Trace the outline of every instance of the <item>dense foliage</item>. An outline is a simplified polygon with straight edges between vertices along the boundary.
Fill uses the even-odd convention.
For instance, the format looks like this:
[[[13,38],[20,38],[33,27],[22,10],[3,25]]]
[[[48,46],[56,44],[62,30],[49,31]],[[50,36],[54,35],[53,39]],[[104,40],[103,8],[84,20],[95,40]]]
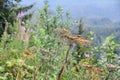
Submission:
[[[95,43],[94,45],[94,41],[93,36],[97,33],[91,32],[90,32],[86,34],[86,38],[84,38],[80,35],[73,35],[70,30],[70,27],[75,26],[75,24],[70,22],[71,18],[69,12],[65,12],[66,18],[64,21],[63,18],[63,12],[61,7],[59,6],[56,11],[55,15],[50,15],[48,12],[48,4],[46,3],[43,8],[39,9],[39,14],[38,16],[39,18],[35,25],[30,25],[29,21],[25,26],[26,26],[26,30],[22,28],[21,23],[21,19],[17,20],[15,24],[14,29],[12,34],[7,34],[7,30],[5,30],[0,43],[0,61],[1,59],[0,66],[0,80],[118,80],[120,79],[119,60],[120,60],[117,49],[119,49],[120,45],[116,42],[114,40],[114,36],[112,35],[106,38],[104,42],[100,45],[98,47]],[[9,25],[5,27],[9,27],[11,25]]]
[[[33,13],[29,12],[28,14],[25,14],[25,12],[30,10],[33,6],[33,4],[27,6],[23,6],[20,4],[21,0],[0,0],[0,36],[1,36],[4,30],[5,25],[5,21],[8,21],[10,23],[8,24],[14,25],[14,21],[15,22],[17,18],[23,18],[24,22],[26,19],[32,18],[31,17]]]

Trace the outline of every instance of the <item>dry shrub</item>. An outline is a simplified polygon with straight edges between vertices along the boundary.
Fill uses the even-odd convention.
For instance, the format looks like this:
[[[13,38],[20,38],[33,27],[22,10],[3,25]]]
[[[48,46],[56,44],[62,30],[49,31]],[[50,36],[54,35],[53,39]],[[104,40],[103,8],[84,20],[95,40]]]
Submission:
[[[69,39],[67,41],[67,43],[71,44],[69,45],[73,44],[71,45],[75,44],[79,46],[79,45],[84,46],[91,44],[91,41],[88,40],[80,36],[71,36],[67,34],[62,34],[61,37]]]
[[[29,57],[34,57],[34,55],[30,52],[27,50],[23,50],[23,53]]]
[[[55,31],[60,34],[64,34],[69,32],[70,31],[64,28],[56,28]]]
[[[102,76],[101,75],[103,71],[103,69],[95,67],[95,66],[87,64],[82,64],[81,66],[85,68],[86,70],[86,74],[89,74],[91,79],[92,80],[102,80]]]
[[[105,64],[108,69],[118,69],[120,67],[117,65],[109,64]]]
[[[25,26],[23,26],[19,25],[17,37],[20,42],[24,42],[26,48],[28,46],[31,35],[29,33],[29,29],[26,30]]]

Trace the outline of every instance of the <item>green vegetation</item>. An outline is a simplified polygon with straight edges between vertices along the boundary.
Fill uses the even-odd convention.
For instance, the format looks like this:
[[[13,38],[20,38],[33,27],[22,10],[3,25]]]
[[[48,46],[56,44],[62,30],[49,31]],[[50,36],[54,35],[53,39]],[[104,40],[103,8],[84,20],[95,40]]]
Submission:
[[[0,17],[2,17],[5,21],[6,19],[9,23],[13,24],[14,22],[15,20],[16,22],[16,18],[18,15],[18,13],[22,12],[26,12],[27,11],[33,7],[33,4],[27,6],[23,6],[19,3],[23,0],[1,0],[0,3]],[[23,17],[26,19],[31,17],[30,16],[33,14],[31,13],[27,14]]]
[[[119,49],[120,45],[115,41],[114,40],[114,36],[112,35],[107,37],[102,44],[98,46],[94,44],[94,39],[91,38],[97,33],[91,32],[85,35],[86,39],[84,38],[80,35],[73,35],[70,30],[71,26],[75,26],[76,25],[71,22],[71,18],[69,12],[64,13],[66,14],[65,20],[62,19],[63,15],[62,8],[59,6],[56,11],[55,15],[50,15],[48,12],[48,4],[46,1],[46,3],[43,8],[44,9],[39,9],[39,14],[38,16],[39,18],[35,25],[30,25],[29,20],[26,25],[25,25],[27,29],[26,30],[22,29],[21,23],[21,19],[18,19],[14,24],[12,28],[12,33],[11,34],[7,34],[7,30],[11,25],[7,25],[8,23],[6,22],[5,30],[0,43],[0,80],[119,80],[120,78],[120,67],[119,63],[120,59],[118,55],[117,49]],[[79,25],[82,26],[82,24]]]
[[[32,13],[30,12],[26,14],[22,14],[30,10],[33,6],[33,4],[27,6],[23,6],[20,4],[21,0],[0,0],[0,38],[3,33],[5,26],[5,21],[8,21],[10,25],[11,24],[13,27],[14,23],[15,21],[16,23],[17,18],[23,18],[23,21],[27,20],[25,19],[30,19],[33,13],[32,11]],[[11,33],[11,29],[9,27],[8,32]]]

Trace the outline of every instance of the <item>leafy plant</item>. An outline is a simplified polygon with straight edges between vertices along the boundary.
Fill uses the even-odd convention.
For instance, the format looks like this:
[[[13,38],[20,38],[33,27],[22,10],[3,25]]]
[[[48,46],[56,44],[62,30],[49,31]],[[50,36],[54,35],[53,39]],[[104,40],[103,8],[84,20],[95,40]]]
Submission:
[[[56,11],[55,15],[53,15],[49,14],[49,7],[48,2],[46,2],[43,8],[39,9],[40,13],[38,16],[38,21],[34,24],[36,25],[30,25],[30,24],[29,20],[26,24],[26,30],[22,29],[21,23],[21,19],[20,19],[13,25],[17,26],[13,28],[13,33],[9,34],[5,31],[2,37],[0,44],[0,79],[3,80],[119,80],[119,72],[120,74],[119,65],[119,59],[117,49],[119,48],[119,44],[118,43],[114,41],[114,36],[111,36],[107,37],[103,44],[99,45],[94,44],[94,40],[93,36],[96,34],[94,32],[90,32],[84,37],[81,35],[76,35],[72,34],[69,27],[74,26],[71,20],[70,14],[67,11],[66,15],[66,19],[64,21],[63,18],[63,13],[64,15],[62,8],[59,6]],[[10,26],[6,26],[8,27],[7,29],[11,27],[12,25]]]

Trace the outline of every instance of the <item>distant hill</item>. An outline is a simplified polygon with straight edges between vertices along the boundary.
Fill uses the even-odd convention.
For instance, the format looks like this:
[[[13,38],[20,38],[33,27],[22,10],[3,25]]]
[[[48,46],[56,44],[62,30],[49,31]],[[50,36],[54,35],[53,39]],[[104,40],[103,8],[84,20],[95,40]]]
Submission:
[[[89,26],[98,27],[103,26],[107,26],[105,27],[109,26],[113,26],[114,24],[114,22],[108,18],[90,18],[92,19],[87,19],[83,22]]]
[[[89,19],[84,19],[84,31],[86,31],[82,34],[85,35],[91,31],[93,31],[95,33],[94,38],[96,43],[99,44],[103,42],[103,41],[106,37],[112,35],[110,34],[114,34],[115,35],[115,39],[118,41],[120,41],[120,22],[119,21],[115,22],[111,20],[108,18],[93,18]],[[78,32],[78,25],[76,25],[72,30],[71,29],[72,33],[77,34]]]

